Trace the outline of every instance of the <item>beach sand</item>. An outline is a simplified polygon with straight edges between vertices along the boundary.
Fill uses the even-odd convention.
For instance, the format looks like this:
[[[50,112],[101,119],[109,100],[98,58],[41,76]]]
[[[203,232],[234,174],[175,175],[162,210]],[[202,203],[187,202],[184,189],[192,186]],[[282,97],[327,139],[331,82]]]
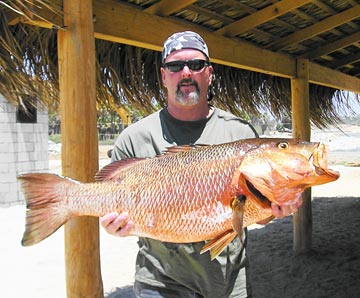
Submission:
[[[286,297],[309,297],[313,298],[328,297],[346,298],[351,297],[360,297],[360,167],[345,165],[356,165],[359,161],[360,152],[356,151],[348,154],[341,152],[332,154],[333,168],[341,172],[339,181],[312,188],[313,228],[312,249],[308,254],[296,255],[293,250],[293,233],[292,216],[275,220],[265,226],[256,225],[251,227],[249,233],[248,253],[251,266],[251,281],[255,298]],[[0,217],[1,221],[0,232],[2,239],[0,247],[0,297],[22,297],[47,298],[66,297],[63,228],[44,241],[32,247],[22,247],[20,243],[25,223],[25,205],[0,208]],[[101,265],[105,297],[111,298],[120,297],[130,298],[134,296],[132,290],[136,254],[137,250],[137,237],[118,238],[108,235],[100,227]],[[60,170],[60,161],[52,156],[50,163],[53,173]],[[100,164],[103,165],[109,161],[102,155]],[[104,152],[108,149],[103,147]]]

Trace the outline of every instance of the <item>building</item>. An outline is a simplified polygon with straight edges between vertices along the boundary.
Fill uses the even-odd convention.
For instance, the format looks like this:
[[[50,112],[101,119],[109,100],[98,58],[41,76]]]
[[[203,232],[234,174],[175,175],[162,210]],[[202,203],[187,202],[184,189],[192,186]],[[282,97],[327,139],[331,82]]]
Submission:
[[[24,113],[23,109],[17,107],[11,104],[0,94],[0,207],[21,204],[25,202],[16,178],[18,174],[29,172],[47,172],[49,168],[48,155],[48,112],[33,108],[33,112],[31,115]]]

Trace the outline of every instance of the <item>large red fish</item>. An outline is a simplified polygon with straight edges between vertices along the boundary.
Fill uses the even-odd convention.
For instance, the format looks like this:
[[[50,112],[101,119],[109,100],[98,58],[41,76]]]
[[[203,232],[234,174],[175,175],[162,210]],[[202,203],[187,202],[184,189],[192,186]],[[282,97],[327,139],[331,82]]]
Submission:
[[[323,144],[290,139],[265,139],[258,138],[238,141],[219,145],[203,146],[187,146],[170,148],[167,153],[154,158],[140,159],[134,158],[115,162],[103,168],[96,176],[97,183],[81,183],[52,174],[34,173],[19,176],[27,204],[26,229],[21,243],[26,246],[36,244],[53,233],[68,220],[77,216],[87,215],[99,217],[114,211],[122,212],[126,211],[135,224],[131,233],[138,236],[178,243],[193,242],[211,240],[202,251],[210,250],[212,258],[219,254],[237,234],[241,234],[242,228],[271,217],[271,202],[281,205],[293,204],[299,200],[304,189],[316,185],[336,180],[340,174],[327,168],[326,149]]]

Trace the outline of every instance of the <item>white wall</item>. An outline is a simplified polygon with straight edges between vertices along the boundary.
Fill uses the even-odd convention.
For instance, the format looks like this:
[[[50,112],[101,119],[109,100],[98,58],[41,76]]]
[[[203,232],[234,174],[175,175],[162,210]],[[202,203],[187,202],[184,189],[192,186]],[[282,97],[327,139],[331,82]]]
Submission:
[[[17,204],[24,204],[24,199],[21,192],[16,178],[18,174],[29,172],[47,172],[49,168],[48,155],[48,116],[47,111],[37,110],[37,123],[33,124],[16,122],[16,107],[12,105],[0,94],[0,206],[9,206]]]

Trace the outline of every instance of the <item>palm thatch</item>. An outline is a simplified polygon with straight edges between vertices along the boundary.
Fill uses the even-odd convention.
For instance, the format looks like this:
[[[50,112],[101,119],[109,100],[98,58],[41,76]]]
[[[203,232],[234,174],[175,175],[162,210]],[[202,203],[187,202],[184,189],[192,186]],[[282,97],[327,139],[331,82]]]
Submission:
[[[4,11],[9,8],[0,6],[0,91],[11,103],[20,104],[29,97],[37,98],[42,105],[52,110],[56,110],[59,103],[59,90],[57,56],[57,30],[62,28],[56,25],[53,29],[46,29],[34,26],[25,25],[20,23],[10,26]],[[162,86],[160,73],[161,59],[159,52],[101,40],[96,40],[97,82],[97,101],[99,106],[110,108],[117,106],[123,106],[148,114],[161,107],[166,105],[166,92]],[[275,117],[279,119],[291,116],[290,80],[286,79],[217,64],[213,64],[215,75],[213,86],[214,95],[213,104],[241,116],[245,114],[256,116],[268,111]],[[317,127],[324,127],[330,124],[337,124],[340,120],[338,106],[348,106],[348,97],[342,91],[320,86],[310,85],[310,100],[311,120]],[[7,1],[12,8],[21,10],[19,6],[24,1]],[[51,1],[32,1],[32,3],[51,6]],[[60,8],[56,13],[62,13]]]

